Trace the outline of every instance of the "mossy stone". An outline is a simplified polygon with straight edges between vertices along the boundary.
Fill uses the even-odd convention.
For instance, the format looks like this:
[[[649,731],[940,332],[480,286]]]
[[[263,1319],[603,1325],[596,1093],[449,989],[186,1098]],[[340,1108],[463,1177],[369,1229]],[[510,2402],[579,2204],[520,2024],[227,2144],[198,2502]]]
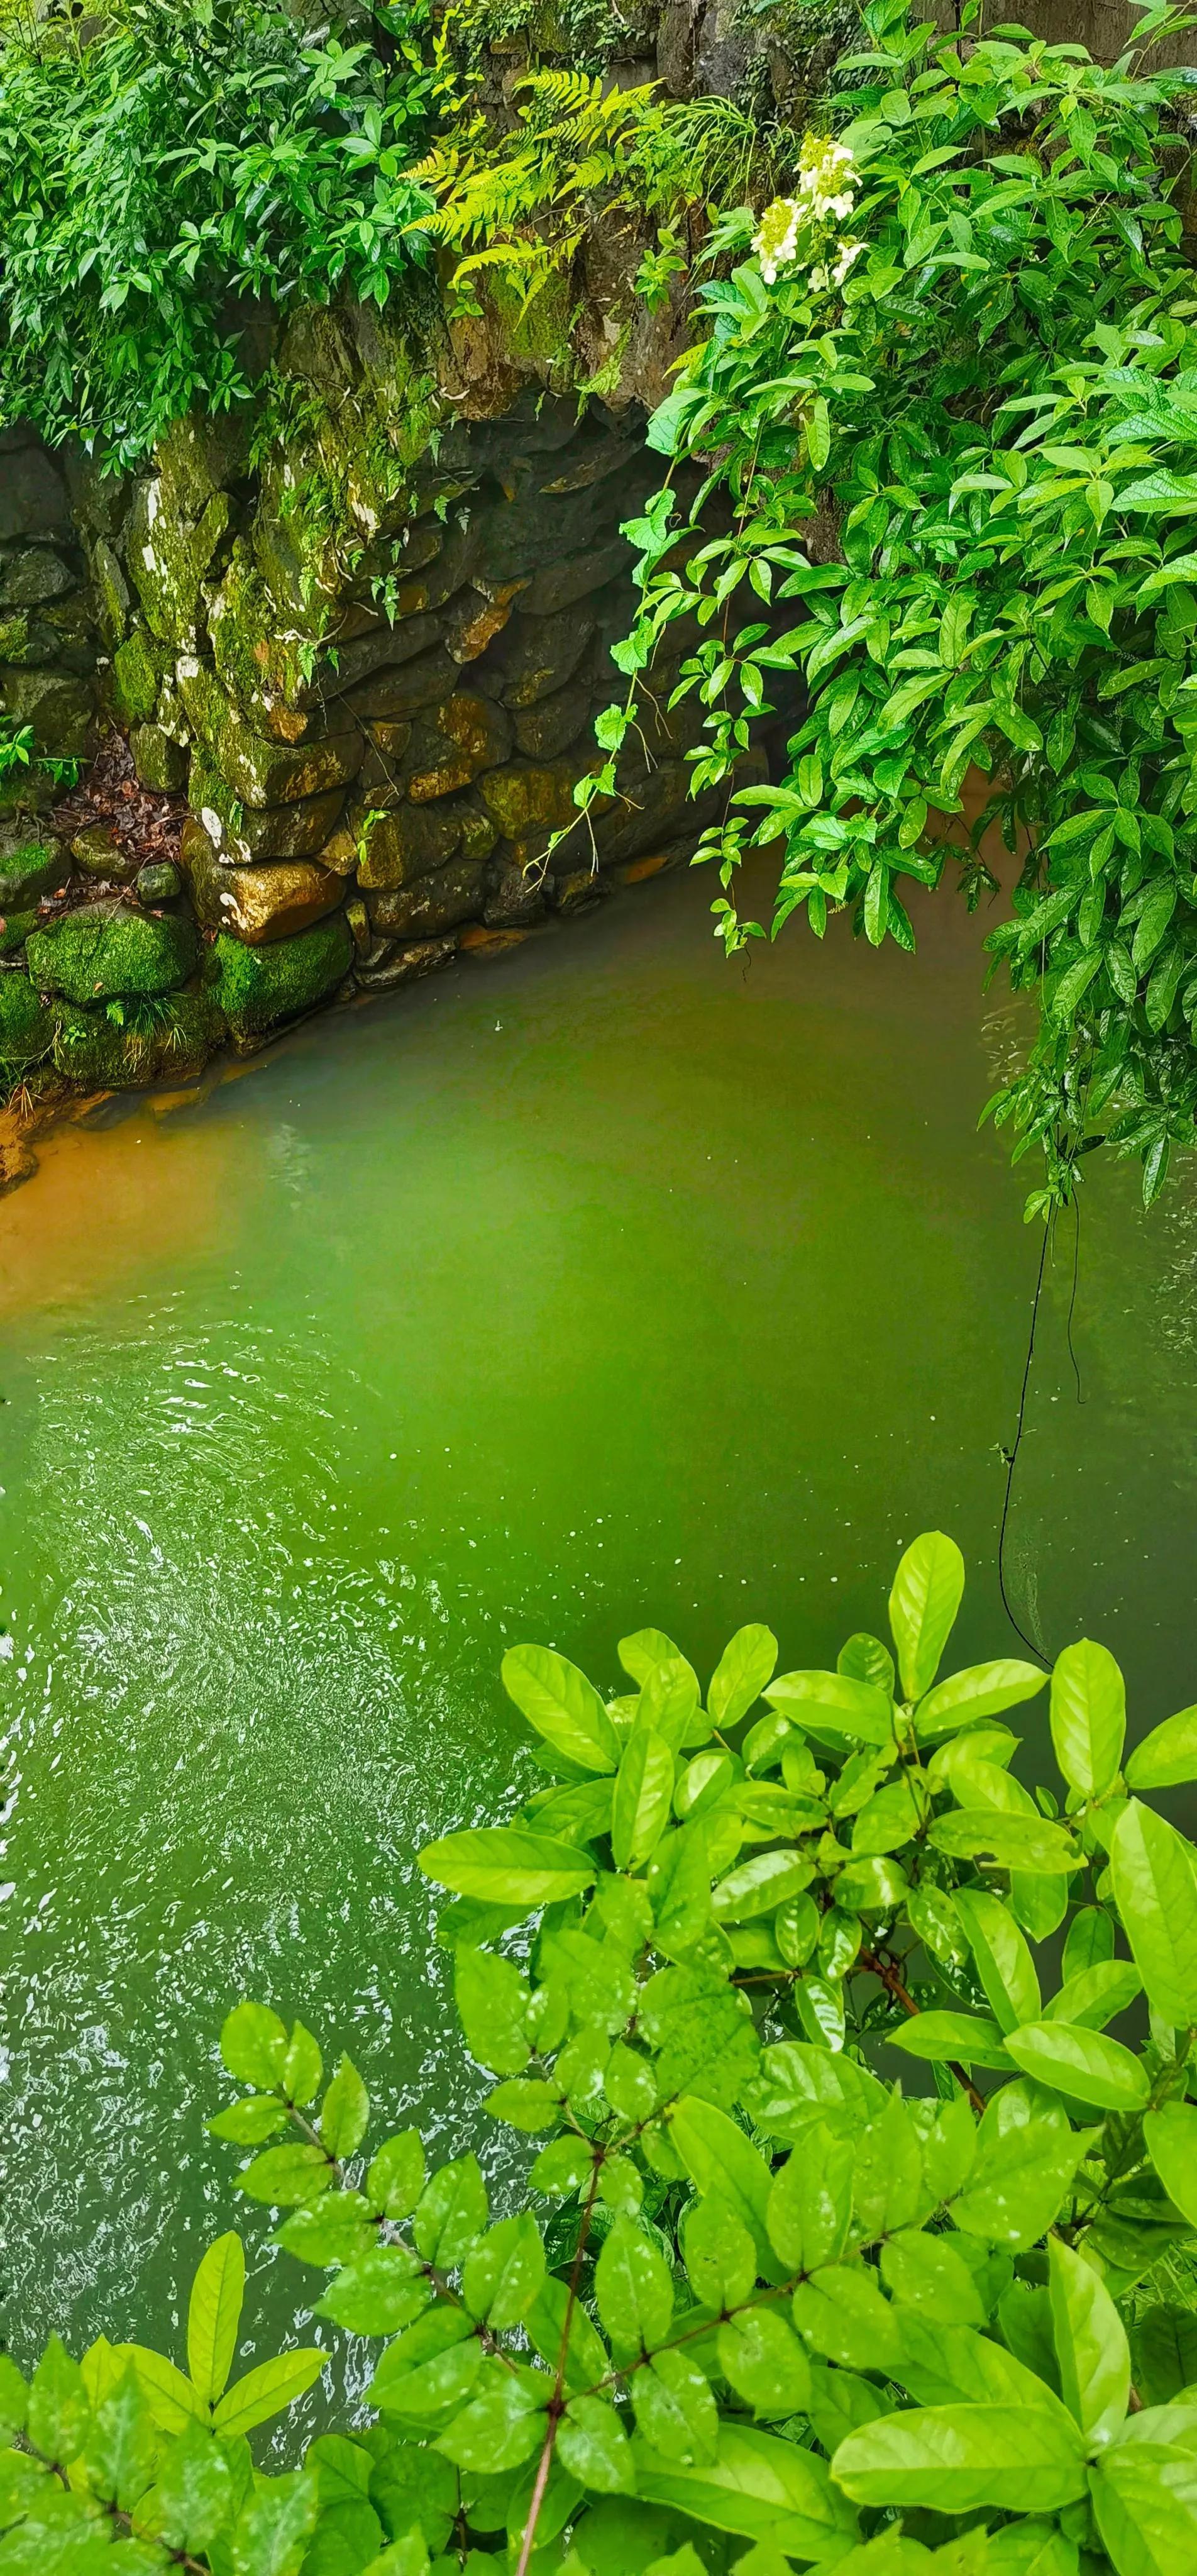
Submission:
[[[30,932],[37,927],[39,915],[36,909],[0,915],[0,957],[8,958],[17,955],[24,946]]]
[[[186,785],[189,769],[188,752],[158,724],[146,723],[133,726],[128,737],[139,784],[153,792],[165,794],[178,792]]]
[[[150,917],[118,899],[101,902],[62,915],[31,935],[27,948],[29,972],[40,987],[80,1004],[122,996],[158,996],[180,987],[196,965],[197,942],[194,924],[185,914]]]
[[[213,991],[236,1039],[257,1035],[311,1007],[333,989],[348,970],[353,952],[353,939],[343,913],[337,912],[297,935],[251,949],[225,932],[217,935],[212,952],[217,971]]]
[[[112,660],[112,697],[115,713],[124,724],[146,723],[154,715],[167,656],[161,645],[155,648],[144,631],[137,630],[118,646]]]
[[[175,995],[150,1006],[125,1005],[121,1018],[111,1018],[106,1010],[61,1006],[54,1017],[54,1063],[59,1073],[83,1089],[134,1089],[163,1078],[178,1082],[195,1076],[226,1034],[223,1017],[212,993],[202,991]]]
[[[34,904],[69,873],[69,863],[64,857],[60,843],[31,839],[0,854],[0,909],[6,914]]]
[[[135,882],[135,890],[141,903],[149,907],[175,901],[182,891],[182,879],[179,869],[171,860],[148,862],[139,869]]]
[[[9,970],[0,976],[0,1063],[7,1067],[34,1062],[48,1051],[54,1032],[54,1016],[44,1005],[30,977],[21,971]]]

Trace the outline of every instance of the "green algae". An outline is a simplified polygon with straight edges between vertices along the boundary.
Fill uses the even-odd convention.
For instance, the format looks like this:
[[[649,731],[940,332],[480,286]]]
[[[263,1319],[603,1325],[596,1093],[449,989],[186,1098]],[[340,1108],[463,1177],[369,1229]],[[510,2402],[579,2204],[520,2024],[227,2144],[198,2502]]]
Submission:
[[[197,963],[197,941],[194,923],[184,914],[147,915],[118,900],[101,902],[63,915],[31,934],[27,944],[29,971],[39,988],[80,1004],[122,996],[159,996],[182,985]]]

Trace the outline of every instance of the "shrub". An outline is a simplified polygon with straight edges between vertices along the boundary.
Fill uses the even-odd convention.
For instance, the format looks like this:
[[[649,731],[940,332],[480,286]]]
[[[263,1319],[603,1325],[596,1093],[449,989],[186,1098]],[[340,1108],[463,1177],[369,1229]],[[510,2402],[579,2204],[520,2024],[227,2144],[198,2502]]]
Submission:
[[[1051,1674],[1051,1733],[1063,1786],[1031,1796],[1009,1768],[1018,1740],[1004,1721],[1047,1677],[1007,1657],[936,1679],[964,1582],[959,1551],[932,1533],[903,1556],[889,1602],[897,1660],[875,1636],[849,1638],[833,1671],[775,1672],[776,1640],[758,1625],[732,1638],[707,1689],[666,1635],[641,1630],[618,1649],[631,1688],[608,1701],[558,1653],[522,1646],[504,1657],[504,1683],[535,1732],[543,1782],[505,1825],[450,1834],[421,1863],[455,1897],[441,1923],[468,2049],[496,2077],[487,2112],[538,2143],[528,2180],[494,2221],[477,2157],[465,2152],[429,2173],[414,2131],[366,2145],[370,2102],[347,2057],[326,2085],[317,2041],[260,2003],[236,2007],[221,2041],[239,2095],[209,2125],[248,2154],[239,2191],[279,2214],[273,2243],[326,2277],[311,2306],[328,2328],[380,2343],[365,2404],[281,2477],[255,2472],[246,2436],[315,2381],[327,2346],[289,2351],[230,2384],[245,2267],[235,2234],[208,2249],[190,2300],[186,2371],[144,2347],[97,2342],[78,2364],[53,2340],[28,2385],[1,2360],[0,2558],[31,2576],[150,2576],[171,2564],[220,2576],[422,2576],[426,2569],[593,2576],[782,2576],[791,2564],[833,2565],[846,2576],[1178,2576],[1197,2559],[1197,2318],[1188,2291],[1197,2225],[1197,2110],[1189,2105],[1197,2011],[1197,1872],[1190,1843],[1141,1795],[1197,1777],[1197,1715],[1189,1709],[1154,1729],[1126,1761],[1123,1678],[1099,1644],[1068,1647]],[[904,2095],[885,2052],[931,2088]]]
[[[392,70],[370,44],[325,29],[308,46],[281,0],[208,0],[183,15],[166,0],[128,0],[88,41],[12,34],[0,55],[0,421],[28,417],[52,443],[76,433],[122,467],[138,460],[170,424],[196,406],[217,412],[249,396],[236,299],[268,298],[280,317],[299,302],[323,303],[340,288],[381,303],[422,253],[408,227],[425,201],[405,173],[426,138],[433,75],[420,58],[423,0],[386,11]]]
[[[1076,45],[1052,47],[1014,26],[966,45],[908,21],[904,0],[872,0],[843,133],[807,137],[796,195],[725,221],[714,247],[736,264],[704,289],[706,325],[648,434],[654,447],[705,469],[692,512],[679,515],[669,479],[629,531],[641,549],[642,613],[618,660],[630,676],[629,704],[603,718],[599,738],[613,757],[586,795],[610,792],[639,682],[675,619],[707,631],[683,665],[677,697],[697,692],[706,710],[706,740],[692,755],[696,792],[725,777],[781,690],[794,727],[777,784],[744,788],[702,846],[724,877],[715,915],[731,948],[753,934],[725,892],[748,843],[785,837],[773,930],[803,907],[816,936],[840,907],[869,941],[914,946],[901,881],[936,884],[954,854],[971,901],[995,889],[978,844],[994,821],[1022,864],[1013,915],[987,943],[1041,1002],[1041,1032],[1027,1069],[990,1107],[1046,1149],[1045,1208],[1070,1195],[1078,1152],[1106,1137],[1143,1159],[1146,1199],[1161,1187],[1172,1143],[1193,1144],[1197,1089],[1196,661],[1197,303],[1177,198],[1189,172],[1167,101],[1185,75],[1141,76],[1134,53],[1105,70]],[[962,784],[971,762],[993,790],[971,831],[962,821]]]

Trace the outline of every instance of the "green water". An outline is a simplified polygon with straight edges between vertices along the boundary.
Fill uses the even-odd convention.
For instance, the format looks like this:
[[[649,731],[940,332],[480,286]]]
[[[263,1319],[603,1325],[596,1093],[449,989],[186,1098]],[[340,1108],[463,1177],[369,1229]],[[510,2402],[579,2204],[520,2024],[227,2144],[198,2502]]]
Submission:
[[[495,1680],[506,1639],[547,1638],[607,1680],[618,1634],[653,1620],[706,1666],[743,1618],[768,1618],[786,1663],[827,1661],[851,1627],[875,1623],[899,1546],[927,1523],[955,1532],[971,1565],[961,1659],[1010,1648],[996,1587],[995,1538],[1037,1252],[1001,1142],[974,1124],[1013,1031],[981,1002],[976,929],[948,905],[921,918],[917,961],[793,934],[742,972],[710,943],[705,879],[644,886],[595,918],[372,1010],[321,1021],[199,1109],[163,1122],[144,1104],[110,1133],[68,1135],[0,1215],[0,1568],[12,1649],[0,1678],[13,1781],[0,1911],[6,1996],[0,2134],[7,2331],[21,2356],[48,2332],[165,2337],[203,2240],[230,2221],[233,2159],[202,2127],[223,2096],[213,2046],[227,2002],[248,1989],[350,2048],[390,2113],[447,2142],[472,2126],[479,2081],[451,2042],[443,1967],[412,1853],[429,1834],[490,1812],[519,1775],[518,1739]],[[1078,1409],[1064,1338],[1070,1247],[1050,1279],[1012,1531],[1010,1582],[1022,1616],[1053,1647],[1088,1629],[1125,1658],[1140,1728],[1197,1695],[1192,1616],[1195,1529],[1194,1208],[1180,1191],[1144,1222],[1132,1175],[1112,1166],[1089,1183],[1074,1337],[1086,1402]],[[252,2289],[251,2332],[292,2318],[303,2275],[262,2262]]]

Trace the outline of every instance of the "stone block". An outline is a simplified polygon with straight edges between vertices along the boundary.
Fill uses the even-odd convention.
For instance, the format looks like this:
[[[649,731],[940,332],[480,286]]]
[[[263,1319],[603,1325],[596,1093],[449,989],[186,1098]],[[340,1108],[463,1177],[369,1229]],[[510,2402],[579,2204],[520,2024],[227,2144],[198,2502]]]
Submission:
[[[361,724],[394,724],[409,720],[423,708],[449,697],[458,682],[459,668],[439,644],[406,664],[380,669],[359,684],[347,688],[343,702],[346,715]]]
[[[35,905],[41,897],[62,884],[69,871],[69,862],[59,841],[45,836],[14,838],[11,833],[0,834],[0,907],[6,914]]]
[[[104,1010],[61,1007],[55,1016],[54,1064],[62,1075],[82,1089],[129,1089],[168,1079],[175,1085],[196,1077],[212,1051],[224,1041],[225,1022],[213,997],[206,991],[173,994],[166,1003],[157,1003],[153,1016],[141,1019],[133,1003],[118,1020],[111,1019]]]
[[[31,725],[38,750],[59,758],[81,758],[88,751],[93,722],[93,696],[85,680],[53,670],[28,670],[0,664],[0,692],[5,713],[16,727]]]
[[[61,597],[74,586],[75,576],[61,557],[47,546],[22,547],[7,556],[0,565],[0,605],[7,607],[26,607],[43,605]]]
[[[466,665],[479,658],[505,628],[516,601],[527,590],[526,582],[521,580],[494,586],[492,597],[472,585],[453,606],[446,620],[445,639],[447,650],[458,664]]]
[[[344,977],[353,956],[353,939],[343,912],[336,912],[295,936],[251,948],[227,932],[220,932],[212,948],[213,992],[236,1040],[243,1042],[305,1012],[327,996]]]
[[[335,665],[326,651],[318,661],[306,696],[343,698],[377,673],[401,667],[426,654],[441,641],[444,621],[434,613],[413,614],[393,627],[381,619],[373,631],[334,647]]]
[[[71,517],[66,482],[54,463],[39,445],[30,445],[6,455],[0,475],[0,542],[20,538],[48,538],[71,535]]]
[[[560,613],[598,590],[629,567],[634,557],[629,541],[618,535],[583,553],[540,569],[521,600],[521,609],[529,615],[542,616]],[[634,611],[634,598],[629,590],[628,617],[629,625]]]
[[[135,881],[135,891],[140,902],[147,907],[159,906],[176,900],[182,892],[182,878],[180,870],[173,862],[168,861],[148,862],[139,869]]]
[[[500,835],[513,841],[527,833],[530,827],[560,828],[577,819],[578,811],[572,796],[577,774],[574,763],[559,761],[545,764],[513,763],[484,775],[479,784],[479,793]]]
[[[446,803],[413,807],[405,804],[390,812],[359,818],[361,838],[357,875],[362,890],[388,890],[403,887],[456,856],[462,845],[463,817],[461,805]]]
[[[178,792],[186,785],[189,771],[189,756],[185,748],[178,743],[160,725],[142,724],[132,727],[129,738],[136,774],[141,785],[154,792],[166,794]]]
[[[194,756],[191,769],[190,799],[219,855],[230,865],[243,865],[261,859],[314,858],[335,831],[344,809],[344,793],[340,788],[301,801],[259,809],[243,804],[234,796],[225,777],[204,760]]]
[[[461,857],[399,889],[371,893],[368,903],[369,918],[376,933],[386,937],[419,938],[442,933],[469,919],[482,917],[486,861]]]
[[[505,843],[496,855],[488,872],[488,885],[483,914],[485,924],[498,928],[524,927],[541,918],[546,910],[543,883],[538,872],[529,873],[519,856]]]
[[[363,989],[372,991],[393,989],[419,979],[452,963],[457,949],[457,940],[452,936],[445,936],[407,945],[399,945],[389,942],[380,943],[371,959],[360,963],[357,970],[358,980]]]
[[[553,616],[527,618],[517,612],[486,663],[488,682],[510,709],[526,708],[563,687],[576,671],[595,630],[590,616],[564,610]]]
[[[116,897],[59,916],[31,935],[26,950],[30,973],[39,988],[80,1004],[124,996],[155,997],[179,988],[194,969],[198,954],[194,923],[184,914],[149,916]]]
[[[458,691],[417,724],[404,766],[407,795],[413,803],[430,802],[469,785],[476,777],[506,760],[512,747],[511,717],[497,701],[474,692]]]
[[[0,1065],[8,1072],[35,1062],[49,1052],[54,1033],[54,1016],[42,1003],[37,983],[23,970],[13,968],[0,973]]]
[[[345,892],[343,879],[333,871],[305,861],[224,870],[218,896],[222,927],[231,930],[249,946],[258,946],[291,936],[309,927],[339,906]]]
[[[110,649],[120,642],[127,632],[131,605],[129,588],[120,559],[106,538],[95,539],[91,549],[91,566],[101,627]]]
[[[356,727],[294,745],[257,735],[220,685],[210,667],[187,655],[177,663],[177,683],[190,719],[212,753],[216,767],[239,802],[259,810],[311,798],[345,786],[353,779],[361,761],[364,741]]]
[[[513,728],[515,745],[528,758],[537,762],[553,761],[572,743],[589,733],[593,710],[589,693],[574,681],[552,695],[515,712]]]
[[[105,880],[126,880],[132,878],[136,870],[136,860],[126,854],[110,825],[99,823],[80,831],[70,842],[71,859],[83,874]]]
[[[122,724],[146,724],[154,715],[163,676],[170,663],[166,647],[151,638],[140,628],[118,646],[112,657],[111,693],[114,712]]]

